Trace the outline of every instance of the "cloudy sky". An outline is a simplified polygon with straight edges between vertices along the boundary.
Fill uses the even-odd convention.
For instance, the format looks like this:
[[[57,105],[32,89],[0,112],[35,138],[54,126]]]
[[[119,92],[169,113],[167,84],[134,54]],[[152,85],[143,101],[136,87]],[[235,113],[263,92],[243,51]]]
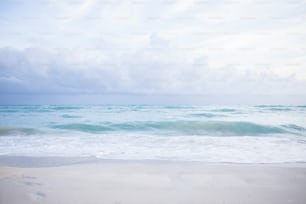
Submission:
[[[301,104],[306,102],[306,0],[146,0],[4,0],[0,1],[0,103],[18,104],[23,103],[193,103],[279,103],[288,103]]]

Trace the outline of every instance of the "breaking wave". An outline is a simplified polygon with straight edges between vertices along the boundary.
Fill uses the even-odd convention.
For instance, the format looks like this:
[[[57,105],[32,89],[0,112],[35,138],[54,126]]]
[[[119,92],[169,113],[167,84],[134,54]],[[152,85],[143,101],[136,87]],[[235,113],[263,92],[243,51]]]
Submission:
[[[4,136],[19,135],[32,135],[42,133],[42,132],[34,128],[25,128],[9,127],[0,127],[0,136]]]
[[[80,123],[76,123],[55,125],[51,126],[52,128],[65,130],[85,132],[93,133],[110,132],[149,132],[154,134],[177,135],[202,135],[225,136],[253,136],[268,134],[286,133],[290,133],[289,131],[281,127],[269,126],[257,124],[249,122],[237,121],[239,122],[219,121],[163,121],[155,122],[149,121],[147,122],[114,123],[92,124]]]

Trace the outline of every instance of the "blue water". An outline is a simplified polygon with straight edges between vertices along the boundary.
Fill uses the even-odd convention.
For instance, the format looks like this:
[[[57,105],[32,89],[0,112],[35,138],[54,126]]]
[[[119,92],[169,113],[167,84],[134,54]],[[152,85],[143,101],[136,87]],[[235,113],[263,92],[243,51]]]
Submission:
[[[297,162],[306,162],[306,106],[233,106],[229,107],[211,106],[143,106],[139,105],[129,106],[0,106],[0,155],[31,156],[62,156],[67,157],[74,156],[92,156],[107,159],[114,159],[135,160],[140,159],[217,162],[256,163]]]

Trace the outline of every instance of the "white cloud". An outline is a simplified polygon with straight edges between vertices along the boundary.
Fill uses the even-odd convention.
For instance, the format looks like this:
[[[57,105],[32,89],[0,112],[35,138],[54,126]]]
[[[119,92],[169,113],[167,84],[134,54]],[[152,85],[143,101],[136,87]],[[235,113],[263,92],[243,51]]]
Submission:
[[[4,13],[0,25],[3,32],[0,39],[0,63],[1,91],[42,92],[128,93],[169,93],[184,94],[188,93],[203,94],[244,94],[253,93],[288,94],[293,93],[302,94],[306,79],[305,37],[306,29],[303,23],[305,19],[305,4],[286,1],[269,1],[265,4],[256,0],[239,2],[231,1],[112,1],[91,0],[77,1],[73,0],[57,1],[52,0],[20,5],[18,10],[12,8]]]
[[[178,0],[174,2],[171,2],[171,4],[167,11],[168,15],[171,16],[179,14],[185,12],[189,10],[197,4],[198,3],[194,0],[190,0],[186,1],[187,0]]]

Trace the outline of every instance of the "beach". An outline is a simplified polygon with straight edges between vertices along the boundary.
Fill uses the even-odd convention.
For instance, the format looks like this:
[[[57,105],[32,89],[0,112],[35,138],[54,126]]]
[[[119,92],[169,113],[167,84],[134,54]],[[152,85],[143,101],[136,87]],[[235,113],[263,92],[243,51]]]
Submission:
[[[0,203],[4,204],[57,203],[70,203],[79,204],[83,203],[98,204],[147,204],[178,203],[183,204],[196,203],[227,203],[232,204],[265,203],[276,204],[287,203],[302,204],[306,202],[306,165],[297,163],[285,164],[240,164],[218,163],[192,162],[150,161],[101,160],[93,158],[43,158],[21,157],[2,157],[0,159]]]
[[[289,204],[306,204],[306,137],[305,106],[164,106],[128,105],[119,106],[105,105],[46,106],[35,105],[31,106],[0,106],[0,204],[164,204]]]

